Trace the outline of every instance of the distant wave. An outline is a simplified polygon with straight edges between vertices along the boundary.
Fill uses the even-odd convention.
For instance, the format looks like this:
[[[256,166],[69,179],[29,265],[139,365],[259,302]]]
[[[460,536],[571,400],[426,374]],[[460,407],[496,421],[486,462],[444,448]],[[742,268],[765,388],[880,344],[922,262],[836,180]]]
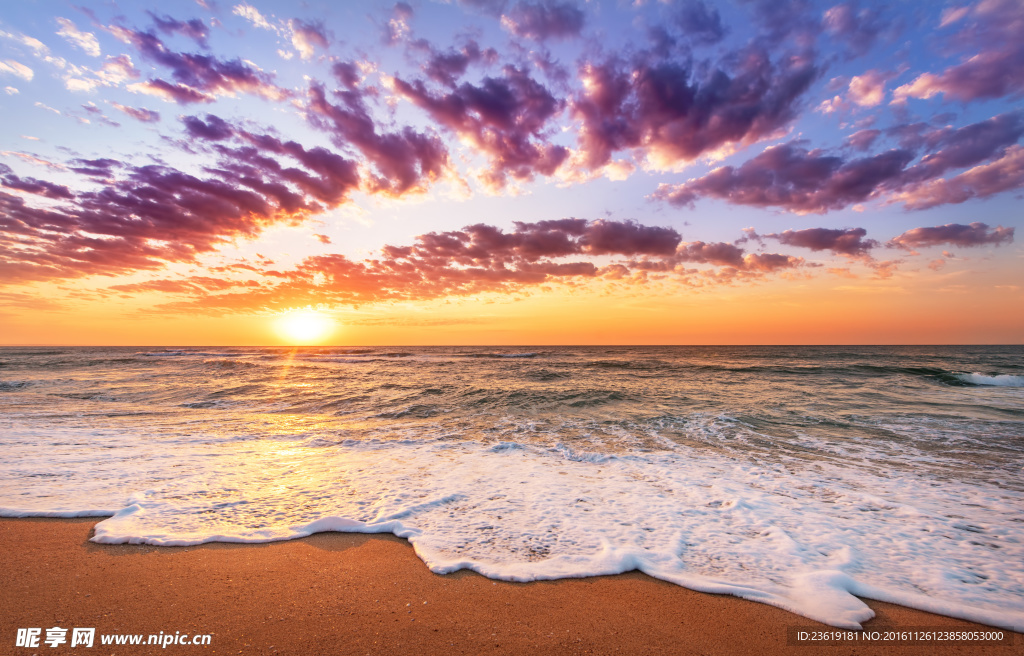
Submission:
[[[1003,374],[1001,375],[990,376],[978,373],[967,374],[965,373],[955,374],[956,378],[971,385],[982,386],[1024,387],[1024,376]]]
[[[524,352],[522,353],[473,353],[461,354],[462,357],[475,358],[532,358],[536,357],[540,354],[536,352]]]
[[[240,357],[252,355],[251,353],[239,352],[215,352],[201,351],[179,350],[163,350],[165,351],[145,352],[136,352],[135,356],[156,357],[182,357],[186,356],[193,357]]]
[[[9,355],[22,356],[56,355],[63,354],[65,351],[57,350],[27,351],[21,350],[14,348],[9,351]]]

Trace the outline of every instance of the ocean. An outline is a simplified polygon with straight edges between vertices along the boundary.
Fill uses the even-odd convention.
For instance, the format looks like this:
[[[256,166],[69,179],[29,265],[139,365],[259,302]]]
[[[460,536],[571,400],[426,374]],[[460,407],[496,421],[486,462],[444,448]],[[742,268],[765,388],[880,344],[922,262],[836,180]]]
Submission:
[[[440,574],[467,568],[496,579],[527,581],[637,571],[696,590],[728,594],[771,604],[838,627],[855,628],[873,615],[860,596],[1020,631],[1024,625],[1024,346],[916,347],[843,347],[747,347],[1,348],[0,362],[0,516],[98,517],[94,542],[164,545],[290,540],[322,531],[389,533],[408,538],[427,567]]]

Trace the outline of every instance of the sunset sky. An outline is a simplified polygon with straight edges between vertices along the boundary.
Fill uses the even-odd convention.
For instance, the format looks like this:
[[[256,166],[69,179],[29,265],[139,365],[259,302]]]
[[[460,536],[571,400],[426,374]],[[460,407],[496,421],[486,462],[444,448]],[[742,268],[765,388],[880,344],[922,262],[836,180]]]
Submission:
[[[1019,0],[949,3],[783,0],[584,2],[549,0],[365,3],[192,0],[152,2],[4,2],[0,25],[0,344],[136,345],[265,344],[655,344],[1024,343],[1024,251],[1014,231],[1024,225],[1024,4]],[[302,335],[303,316],[326,328]]]

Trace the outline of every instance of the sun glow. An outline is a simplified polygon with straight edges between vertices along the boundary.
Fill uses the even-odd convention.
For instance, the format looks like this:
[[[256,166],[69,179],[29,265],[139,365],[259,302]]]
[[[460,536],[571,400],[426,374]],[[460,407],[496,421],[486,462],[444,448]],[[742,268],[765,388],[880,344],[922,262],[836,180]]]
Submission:
[[[334,322],[331,318],[321,313],[311,310],[306,309],[290,311],[279,318],[277,322],[277,330],[288,343],[300,345],[305,344],[316,344],[322,342],[333,332]]]

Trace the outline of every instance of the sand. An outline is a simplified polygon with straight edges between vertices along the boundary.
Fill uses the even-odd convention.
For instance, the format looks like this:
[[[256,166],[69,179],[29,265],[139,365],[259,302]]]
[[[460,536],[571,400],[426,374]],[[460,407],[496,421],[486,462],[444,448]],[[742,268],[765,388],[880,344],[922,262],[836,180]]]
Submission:
[[[970,644],[805,646],[787,644],[787,627],[826,627],[780,609],[731,597],[694,592],[635,573],[613,576],[521,584],[493,581],[467,571],[441,577],[429,571],[406,541],[392,536],[324,533],[301,540],[260,545],[216,544],[179,548],[88,543],[96,520],[2,519],[0,523],[0,653],[7,654],[358,654],[804,654],[1024,654],[1024,635],[1013,634],[1013,644],[982,647]],[[865,628],[935,627],[984,630],[989,627],[868,600],[877,615]],[[97,635],[95,647],[15,648],[17,628],[52,628],[95,627]],[[211,634],[209,646],[102,646],[98,636],[111,633],[156,634]]]

